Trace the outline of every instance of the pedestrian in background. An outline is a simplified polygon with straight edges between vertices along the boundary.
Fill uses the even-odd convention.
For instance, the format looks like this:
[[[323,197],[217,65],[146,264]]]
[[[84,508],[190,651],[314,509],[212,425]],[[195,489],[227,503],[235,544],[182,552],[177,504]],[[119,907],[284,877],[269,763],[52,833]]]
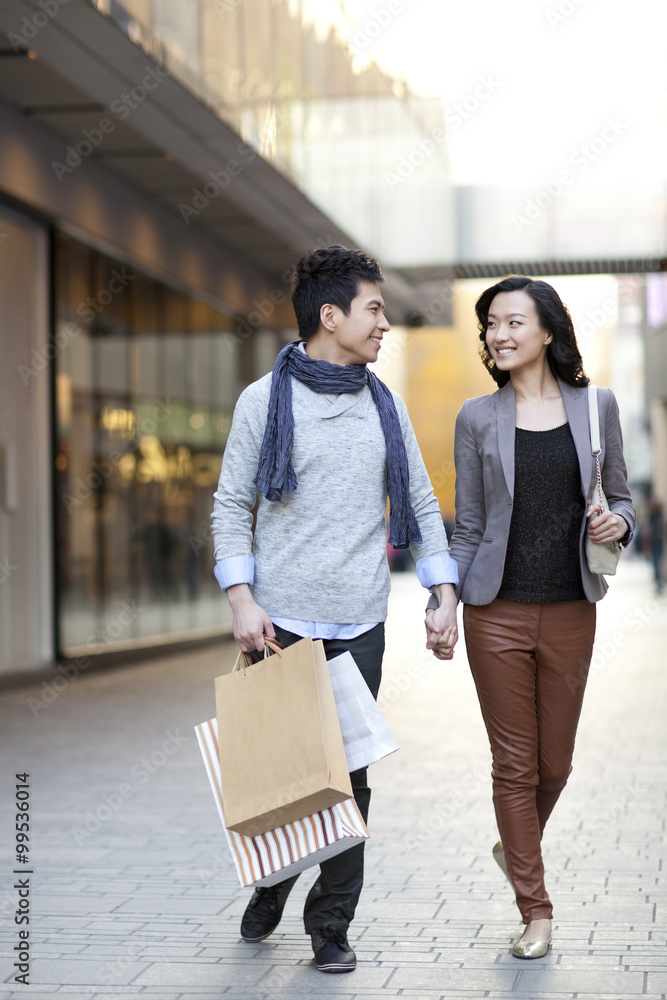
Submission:
[[[648,530],[651,560],[653,571],[656,594],[660,596],[663,590],[662,563],[664,548],[665,525],[663,507],[662,503],[653,496],[649,502],[648,517]]]
[[[227,592],[233,615],[234,636],[244,651],[263,650],[265,634],[288,646],[306,635],[323,640],[327,659],[349,650],[375,698],[380,685],[390,578],[386,552],[385,510],[389,499],[389,543],[399,548],[410,547],[421,583],[438,594],[444,658],[451,658],[457,636],[455,583],[459,580],[448,546],[437,503],[403,401],[366,368],[377,359],[388,326],[380,286],[384,279],[377,263],[361,251],[332,246],[307,253],[293,269],[292,301],[301,339],[283,348],[271,373],[248,387],[238,400],[223,461],[213,515],[217,581]],[[310,934],[317,969],[330,973],[353,971],[357,959],[346,937],[363,885],[363,843],[321,863],[320,874],[307,897],[304,910],[305,931]],[[296,876],[271,888],[256,888],[241,922],[241,935],[245,941],[260,942],[276,929]],[[365,768],[351,773],[351,785],[361,813],[366,821],[371,794]],[[253,738],[253,719],[247,719],[249,741]],[[253,533],[253,508],[259,502]]]
[[[545,887],[541,840],[546,823],[568,779],[595,633],[596,605],[608,588],[603,577],[590,573],[583,548],[586,530],[593,542],[630,541],[636,517],[628,487],[617,404],[611,389],[598,389],[602,482],[611,510],[593,518],[598,508],[587,505],[595,482],[588,409],[588,383],[569,313],[552,285],[523,276],[509,276],[486,290],[476,303],[482,361],[499,388],[493,394],[466,400],[457,417],[455,434],[456,522],[450,550],[458,565],[467,653],[492,751],[493,800],[501,839],[492,854],[512,885],[526,930],[511,949],[517,958],[543,957],[551,942],[552,906]],[[426,620],[427,644],[439,656],[439,628],[429,609]]]

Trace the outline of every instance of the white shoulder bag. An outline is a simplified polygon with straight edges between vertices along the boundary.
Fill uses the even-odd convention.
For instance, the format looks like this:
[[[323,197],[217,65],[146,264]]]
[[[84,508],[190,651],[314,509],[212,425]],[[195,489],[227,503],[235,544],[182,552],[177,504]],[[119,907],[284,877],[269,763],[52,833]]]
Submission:
[[[610,509],[603,490],[599,457],[601,449],[600,441],[597,387],[589,383],[588,390],[588,405],[592,456],[594,457],[596,469],[596,477],[591,498],[588,502],[588,506],[598,506],[599,514]],[[615,575],[618,562],[620,558],[621,546],[619,541],[596,544],[591,541],[587,529],[585,537],[585,552],[589,568],[592,573],[604,575]],[[599,515],[594,513],[588,521]]]

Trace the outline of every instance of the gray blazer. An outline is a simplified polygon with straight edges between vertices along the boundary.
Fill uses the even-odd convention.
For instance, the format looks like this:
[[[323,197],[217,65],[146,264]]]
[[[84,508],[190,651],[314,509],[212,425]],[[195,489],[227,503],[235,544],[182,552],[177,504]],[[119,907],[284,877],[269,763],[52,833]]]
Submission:
[[[451,554],[458,564],[460,582],[456,594],[464,603],[483,606],[494,600],[501,586],[513,506],[516,408],[514,389],[510,380],[493,394],[466,400],[457,417],[455,435],[456,494],[456,525],[451,544]],[[617,401],[610,389],[600,388],[598,392],[603,487],[611,510],[627,520],[629,530],[621,543],[628,544],[635,526],[635,512],[628,487]],[[595,477],[595,463],[591,454],[587,394],[586,387],[573,387],[558,379],[579,462],[582,495],[591,498]],[[608,586],[604,577],[590,573],[584,553],[585,516],[580,529],[579,552],[583,589],[589,601],[596,602],[604,596]]]

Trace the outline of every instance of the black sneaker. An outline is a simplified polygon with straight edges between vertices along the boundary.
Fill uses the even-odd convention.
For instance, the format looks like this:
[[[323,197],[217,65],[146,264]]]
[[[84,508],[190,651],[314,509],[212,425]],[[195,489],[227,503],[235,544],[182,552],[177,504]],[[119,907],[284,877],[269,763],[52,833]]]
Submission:
[[[252,943],[261,941],[270,935],[279,924],[289,894],[298,877],[298,875],[275,886],[256,888],[243,916],[240,929],[243,940]]]
[[[355,971],[357,962],[356,957],[348,942],[346,931],[333,925],[327,925],[312,932],[311,938],[317,970],[328,973],[341,973]]]

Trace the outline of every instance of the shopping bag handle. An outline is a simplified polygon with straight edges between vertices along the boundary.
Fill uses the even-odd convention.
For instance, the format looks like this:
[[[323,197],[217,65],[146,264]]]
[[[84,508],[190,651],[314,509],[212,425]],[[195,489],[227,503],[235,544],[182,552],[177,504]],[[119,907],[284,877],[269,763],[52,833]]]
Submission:
[[[239,671],[241,668],[241,661],[243,665],[244,674],[247,667],[253,664],[252,654],[243,650],[239,650],[235,663],[232,669],[232,673]],[[269,649],[278,656],[285,647],[277,640],[264,636],[264,658],[266,659],[270,654]]]

